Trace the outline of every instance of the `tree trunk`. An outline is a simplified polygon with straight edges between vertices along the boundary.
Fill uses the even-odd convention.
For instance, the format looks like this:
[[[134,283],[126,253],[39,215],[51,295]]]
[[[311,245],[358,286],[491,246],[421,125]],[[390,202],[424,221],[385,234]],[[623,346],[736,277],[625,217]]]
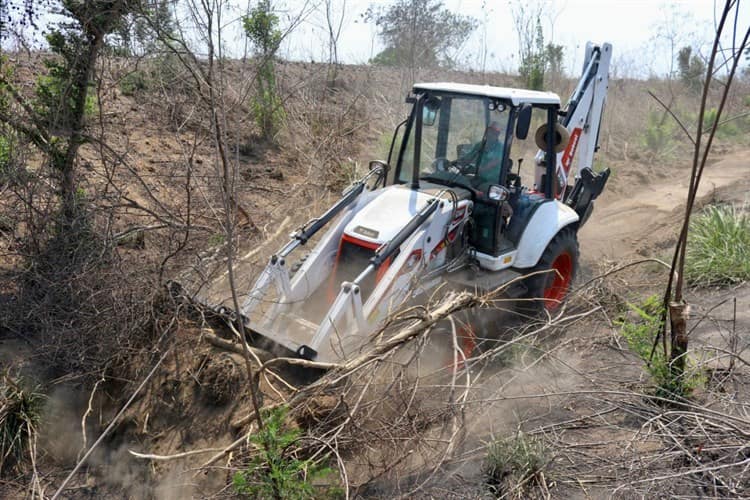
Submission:
[[[689,315],[689,305],[683,301],[678,302],[671,302],[669,306],[669,312],[671,328],[670,372],[672,377],[676,382],[681,383],[685,368],[688,345],[687,322]]]
[[[74,95],[74,101],[70,135],[64,157],[55,159],[56,165],[60,171],[61,175],[62,221],[65,228],[73,225],[79,214],[77,195],[77,185],[75,175],[75,164],[79,147],[83,142],[83,134],[88,90],[96,63],[103,41],[103,36],[98,34],[90,37],[85,59],[76,70],[73,83]]]

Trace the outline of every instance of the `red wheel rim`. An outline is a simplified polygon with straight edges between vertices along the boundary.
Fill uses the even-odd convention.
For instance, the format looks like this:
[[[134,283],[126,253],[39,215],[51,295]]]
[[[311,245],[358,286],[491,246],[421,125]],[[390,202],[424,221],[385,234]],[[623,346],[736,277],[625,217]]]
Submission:
[[[456,341],[460,352],[454,352],[452,346],[450,351],[449,358],[446,363],[446,367],[458,370],[464,368],[466,360],[470,359],[477,345],[477,337],[473,329],[469,326],[465,326],[458,329]],[[456,358],[453,357],[455,353]]]
[[[553,262],[551,268],[551,277],[547,278],[547,285],[543,293],[545,308],[550,311],[557,309],[565,298],[572,280],[573,270],[573,258],[569,253],[565,252],[557,256]]]

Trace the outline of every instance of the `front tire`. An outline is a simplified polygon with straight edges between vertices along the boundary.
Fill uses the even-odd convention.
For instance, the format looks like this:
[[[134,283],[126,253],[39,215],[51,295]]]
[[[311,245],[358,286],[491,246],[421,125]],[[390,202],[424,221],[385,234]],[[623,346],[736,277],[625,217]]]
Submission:
[[[569,227],[561,229],[549,243],[537,265],[533,268],[532,273],[538,273],[528,279],[527,285],[528,289],[528,298],[534,301],[537,309],[553,313],[559,309],[567,298],[579,267],[579,247],[575,230]]]
[[[427,367],[428,373],[445,371],[451,373],[459,371],[467,367],[479,352],[478,344],[479,340],[473,326],[465,320],[470,319],[464,316],[463,321],[456,317],[456,337],[454,342],[453,329],[449,321],[443,321],[432,330],[426,340],[423,352],[423,366]]]

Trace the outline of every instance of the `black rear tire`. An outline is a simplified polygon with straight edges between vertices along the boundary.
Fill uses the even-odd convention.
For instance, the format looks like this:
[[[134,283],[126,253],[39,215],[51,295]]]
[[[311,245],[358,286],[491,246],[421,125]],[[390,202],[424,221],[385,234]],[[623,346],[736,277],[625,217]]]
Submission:
[[[539,273],[527,279],[527,294],[528,304],[533,304],[532,308],[537,311],[557,312],[566,299],[579,268],[579,247],[577,239],[577,234],[574,228],[566,227],[561,230],[549,243],[537,265],[532,269],[532,273]]]

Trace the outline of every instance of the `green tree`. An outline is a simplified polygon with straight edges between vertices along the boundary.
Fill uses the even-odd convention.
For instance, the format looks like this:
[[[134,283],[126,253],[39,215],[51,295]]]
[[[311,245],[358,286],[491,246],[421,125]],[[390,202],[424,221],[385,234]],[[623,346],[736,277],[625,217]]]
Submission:
[[[697,54],[693,54],[691,46],[686,46],[679,50],[677,58],[679,75],[682,82],[693,92],[700,92],[703,87],[703,80],[706,69],[705,63]]]
[[[0,110],[0,121],[38,148],[45,156],[56,177],[60,202],[60,234],[64,234],[78,222],[83,211],[81,195],[78,189],[76,166],[79,148],[86,140],[85,125],[87,111],[91,110],[92,103],[89,97],[89,91],[94,81],[95,66],[104,44],[105,37],[112,33],[122,18],[139,5],[136,0],[102,0],[96,1],[62,0],[62,13],[67,19],[51,30],[47,37],[50,50],[55,56],[46,60],[47,74],[38,82],[36,102],[30,102],[8,77],[4,67],[8,61],[2,61],[3,69],[0,73],[0,90],[8,100],[14,103],[13,110]],[[42,1],[37,5],[33,2],[27,2],[32,10],[27,16],[34,18],[34,9],[45,9],[46,3]]]
[[[454,13],[445,8],[442,0],[398,0],[388,7],[371,5],[364,14],[364,20],[375,24],[378,29],[378,36],[386,47],[372,59],[371,63],[375,64],[413,68],[428,67],[454,67],[452,51],[461,46],[478,25],[474,18]]]
[[[540,19],[537,15],[533,33],[533,37],[526,41],[521,47],[519,73],[524,81],[527,88],[535,90],[540,90],[544,87],[545,59],[545,51],[543,31]]]
[[[554,77],[559,77],[563,75],[563,68],[564,46],[548,43],[545,48],[545,56],[546,72]]]
[[[159,50],[161,45],[160,36],[174,34],[176,23],[170,6],[171,0],[140,0],[138,9],[122,17],[113,30],[112,36],[108,37],[107,44],[111,52],[119,56],[149,55]]]
[[[271,141],[278,130],[283,117],[282,103],[276,88],[276,76],[275,57],[282,39],[283,35],[279,27],[279,17],[274,13],[271,0],[260,0],[256,7],[243,19],[243,26],[246,34],[255,48],[255,55],[258,61],[257,78],[258,89],[253,102],[253,114],[264,138]]]
[[[113,363],[111,355],[146,324],[130,313],[132,307],[149,300],[145,288],[143,301],[137,292],[122,294],[129,280],[113,270],[120,262],[112,244],[110,224],[96,225],[103,205],[96,206],[95,191],[85,189],[99,182],[87,183],[80,158],[80,147],[93,142],[106,151],[102,133],[90,125],[91,89],[97,87],[98,75],[96,71],[105,41],[122,17],[138,6],[134,0],[61,0],[61,20],[48,34],[49,51],[44,54],[46,73],[41,76],[34,94],[23,88],[23,75],[14,76],[9,61],[0,58],[0,102],[8,102],[0,107],[0,134],[9,130],[20,159],[28,159],[29,167],[16,165],[14,191],[19,199],[12,207],[20,212],[12,218],[24,224],[17,233],[19,238],[18,264],[12,271],[17,287],[14,291],[14,307],[4,309],[0,314],[10,325],[23,325],[24,330],[40,347],[40,363],[61,373],[73,373],[88,378]],[[29,2],[36,11],[46,12],[46,1]],[[105,325],[100,321],[103,310],[113,318]]]

